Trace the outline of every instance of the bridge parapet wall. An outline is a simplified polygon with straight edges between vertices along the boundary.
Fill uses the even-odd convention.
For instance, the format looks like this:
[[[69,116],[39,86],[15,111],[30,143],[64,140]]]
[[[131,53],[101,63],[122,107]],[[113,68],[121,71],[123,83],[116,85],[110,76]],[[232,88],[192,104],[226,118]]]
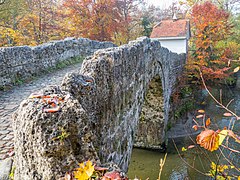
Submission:
[[[50,87],[40,92],[43,95],[50,95],[67,97],[61,105],[61,111],[53,113],[48,113],[41,109],[42,105],[40,99],[36,104],[34,99],[28,99],[22,102],[14,117],[14,128],[16,166],[15,175],[15,179],[50,179],[60,175],[73,167],[77,161],[82,161],[90,159],[103,163],[110,162],[114,162],[126,172],[131,155],[134,140],[134,136],[149,82],[156,76],[160,76],[162,83],[164,102],[164,127],[166,128],[168,117],[170,96],[177,76],[180,73],[185,62],[185,54],[180,55],[170,52],[165,48],[161,47],[160,43],[156,41],[151,42],[149,38],[140,38],[135,41],[130,42],[129,44],[118,47],[99,50],[92,56],[85,59],[79,73],[66,74],[61,86]],[[63,129],[70,135],[61,141],[54,137],[54,133],[53,129],[60,131]],[[163,143],[165,136],[164,130],[159,136]]]
[[[58,41],[54,41],[37,46],[33,47],[27,46],[5,47],[0,48],[0,87],[10,84],[17,80],[17,79],[28,78],[50,68],[54,67],[60,62],[65,61],[71,58],[79,56],[83,56],[83,57],[91,55],[97,50],[117,46],[110,42],[100,42],[87,39],[83,38],[76,39],[72,38],[67,38],[64,40]]]

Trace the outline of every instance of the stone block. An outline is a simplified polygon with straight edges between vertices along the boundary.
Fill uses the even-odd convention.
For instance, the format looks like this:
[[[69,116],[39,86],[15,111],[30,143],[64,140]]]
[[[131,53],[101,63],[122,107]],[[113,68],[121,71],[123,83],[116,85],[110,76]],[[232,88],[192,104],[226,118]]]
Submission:
[[[0,162],[0,180],[9,180],[9,177],[12,167],[13,160],[10,158],[6,158],[8,159],[2,160]]]

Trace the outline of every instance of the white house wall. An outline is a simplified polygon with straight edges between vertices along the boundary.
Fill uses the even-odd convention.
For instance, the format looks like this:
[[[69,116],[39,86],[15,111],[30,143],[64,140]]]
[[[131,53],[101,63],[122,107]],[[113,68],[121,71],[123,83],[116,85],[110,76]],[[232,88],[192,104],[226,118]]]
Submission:
[[[159,40],[161,44],[162,47],[166,47],[167,48],[173,52],[180,54],[181,53],[186,53],[187,49],[187,43],[186,39],[171,39],[169,40]]]

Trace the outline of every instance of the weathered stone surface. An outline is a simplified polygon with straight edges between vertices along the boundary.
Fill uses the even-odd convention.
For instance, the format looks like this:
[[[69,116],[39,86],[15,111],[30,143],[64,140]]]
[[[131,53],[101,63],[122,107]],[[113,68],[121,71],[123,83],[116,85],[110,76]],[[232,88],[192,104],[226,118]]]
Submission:
[[[131,155],[134,139],[134,137],[145,97],[150,81],[157,76],[161,77],[164,101],[161,101],[164,106],[164,121],[161,127],[166,128],[168,117],[170,96],[178,73],[180,73],[185,61],[185,55],[180,55],[170,52],[165,48],[161,47],[159,42],[155,41],[151,42],[149,38],[139,38],[138,40],[130,42],[129,44],[114,48],[110,48],[103,50],[99,50],[91,57],[85,59],[79,73],[67,74],[60,87],[55,87],[55,91],[47,90],[43,90],[44,93],[50,94],[57,94],[62,97],[70,93],[70,98],[65,100],[62,105],[62,112],[48,113],[42,111],[40,102],[33,102],[32,98],[23,101],[14,117],[14,131],[16,158],[16,179],[50,179],[62,174],[73,167],[77,161],[83,161],[84,157],[88,159],[96,159],[100,158],[101,163],[112,162],[116,164],[126,172]],[[71,134],[64,142],[52,141],[53,129],[59,129],[59,127],[63,127],[65,131]],[[165,131],[161,131],[161,141],[165,140]],[[174,61],[180,61],[178,64]],[[86,144],[88,148],[84,148]]]
[[[44,103],[40,102],[42,100],[37,98],[32,99],[28,99],[22,102],[18,110],[14,115],[18,117],[18,120],[13,123],[15,142],[15,161],[16,167],[14,179],[20,180],[45,179],[51,179],[62,176],[64,172],[66,172],[76,166],[78,161],[91,160],[97,161],[98,157],[92,144],[94,140],[90,129],[87,114],[78,101],[70,96],[69,98],[65,98],[63,103],[61,105],[61,111],[54,113],[46,113],[42,111]],[[58,97],[66,97],[68,96],[57,87],[50,87],[38,92],[44,96],[53,94]],[[23,123],[19,119],[28,119],[27,122]],[[63,134],[65,132],[70,135],[64,137]]]
[[[12,113],[17,109],[19,105],[24,99],[28,98],[30,94],[36,91],[49,85],[59,84],[60,85],[63,78],[66,73],[74,72],[78,72],[79,68],[81,67],[81,63],[76,63],[78,64],[71,65],[63,69],[54,71],[55,72],[48,73],[32,81],[19,86],[16,86],[7,91],[0,91],[0,161],[4,159],[10,155],[6,152],[9,152],[9,150],[13,149],[13,137],[14,137],[12,127]],[[12,140],[8,140],[9,141],[3,140],[7,135],[9,139],[11,135]],[[10,108],[6,109],[7,108],[10,104]],[[16,109],[15,105],[17,105]]]
[[[237,72],[236,75],[237,79],[236,84],[236,88],[239,89],[240,89],[240,72]]]
[[[0,180],[9,180],[9,175],[11,171],[13,161],[12,158],[10,158],[0,161]]]
[[[59,41],[54,41],[37,46],[33,47],[24,46],[10,47],[4,47],[0,48],[0,87],[5,85],[9,85],[11,83],[15,80],[21,78],[27,78],[37,74],[42,71],[48,69],[46,68],[54,67],[60,62],[65,61],[72,57],[83,56],[83,57],[91,55],[94,52],[99,49],[113,47],[117,46],[110,42],[103,42],[93,41],[88,39],[82,38],[78,39],[72,38],[66,38],[65,40]]]
[[[164,129],[164,111],[163,109],[164,105],[163,103],[164,101],[162,93],[162,89],[161,80],[159,76],[155,78],[149,83],[149,85],[142,109],[142,110],[139,121],[137,130],[135,134],[134,146],[137,147],[155,149],[163,149],[162,143],[164,142],[163,136],[162,136]]]

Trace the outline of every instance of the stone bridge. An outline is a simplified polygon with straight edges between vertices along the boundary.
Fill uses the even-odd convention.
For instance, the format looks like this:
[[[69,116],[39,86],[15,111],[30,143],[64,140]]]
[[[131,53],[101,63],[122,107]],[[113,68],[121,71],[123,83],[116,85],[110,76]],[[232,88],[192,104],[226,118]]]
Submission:
[[[159,89],[159,92],[162,88],[164,100],[164,112],[163,129],[159,137],[160,141],[163,143],[165,139],[165,132],[168,121],[168,116],[170,105],[170,97],[177,77],[181,71],[185,62],[185,54],[179,54],[173,53],[162,47],[158,41],[150,41],[150,39],[144,37],[131,42],[127,45],[99,50],[89,57],[85,59],[79,72],[66,75],[61,85],[48,87],[32,95],[27,99],[23,101],[14,115],[13,127],[14,131],[15,149],[15,180],[50,179],[56,179],[62,176],[66,172],[76,167],[77,163],[89,159],[99,163],[113,162],[125,171],[127,171],[130,158],[134,142],[134,136],[137,130],[140,116],[148,87],[151,80],[160,77],[162,85]]]

